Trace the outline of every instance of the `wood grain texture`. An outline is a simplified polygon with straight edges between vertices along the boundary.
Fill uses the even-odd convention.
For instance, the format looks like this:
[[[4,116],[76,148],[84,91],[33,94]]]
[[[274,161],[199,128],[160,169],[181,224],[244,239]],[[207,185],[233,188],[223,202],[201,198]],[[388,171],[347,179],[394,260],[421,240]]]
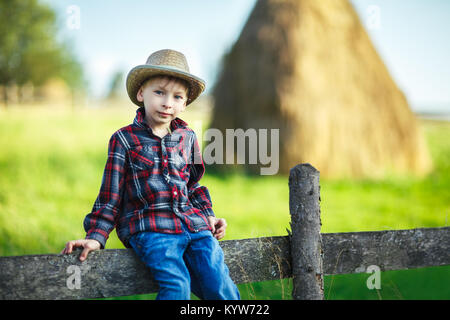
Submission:
[[[78,260],[80,249],[69,255],[58,254],[0,257],[0,299],[77,299],[111,297],[157,292],[158,287],[152,280],[150,272],[131,249],[110,249],[91,252],[83,263]],[[236,283],[243,283],[283,278],[291,276],[289,241],[287,237],[269,237],[252,239],[221,241],[225,256],[225,261],[229,268],[232,277]],[[73,288],[74,269],[80,272],[80,280],[79,289]]]
[[[108,249],[89,253],[88,259],[82,263],[78,259],[79,251],[69,255],[52,254],[48,255],[35,255],[0,257],[0,299],[79,299],[109,297],[156,292],[158,288],[151,279],[151,274],[131,249]],[[344,233],[322,233],[323,263],[324,275],[366,272],[367,266],[378,265],[382,271],[450,265],[450,226],[440,228],[422,228],[418,229]],[[291,264],[290,236],[273,237],[220,241],[221,246],[224,250],[225,260],[230,270],[231,276],[236,283],[244,283],[292,277]],[[68,289],[67,282],[72,273],[67,272],[71,265],[80,267],[81,275],[80,289]]]
[[[289,205],[291,217],[291,227],[292,233],[291,244],[293,283],[293,288],[292,297],[296,300],[323,300],[323,285],[322,246],[322,241],[320,231],[321,226],[320,211],[320,194],[319,171],[309,164],[300,164],[291,169],[289,179]]]
[[[450,265],[450,227],[442,227],[440,228],[423,228],[404,230],[393,230],[369,232],[331,233],[322,235],[324,255],[324,273],[328,275],[366,272],[367,267],[371,265],[378,265],[382,271]]]

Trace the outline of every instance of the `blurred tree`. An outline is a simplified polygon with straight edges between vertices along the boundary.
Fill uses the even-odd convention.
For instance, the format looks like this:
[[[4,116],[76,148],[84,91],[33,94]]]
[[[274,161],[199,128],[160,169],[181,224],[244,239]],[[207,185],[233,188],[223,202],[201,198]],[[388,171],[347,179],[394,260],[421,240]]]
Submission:
[[[124,75],[123,71],[119,70],[118,70],[113,73],[109,87],[109,90],[107,95],[107,99],[116,99],[120,97],[124,91],[123,88],[123,81]]]
[[[13,85],[17,85],[19,89],[28,82],[37,87],[41,86],[51,78],[56,77],[62,78],[72,90],[78,89],[84,86],[81,64],[76,60],[68,43],[57,41],[57,29],[55,13],[47,6],[38,2],[38,0],[1,0],[0,5],[0,85],[3,89],[3,100],[6,106],[8,101],[7,88]]]

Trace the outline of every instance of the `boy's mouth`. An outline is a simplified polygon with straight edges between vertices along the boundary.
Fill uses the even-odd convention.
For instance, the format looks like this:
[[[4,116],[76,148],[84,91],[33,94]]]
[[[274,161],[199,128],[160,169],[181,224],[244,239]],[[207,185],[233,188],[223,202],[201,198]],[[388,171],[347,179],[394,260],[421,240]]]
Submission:
[[[171,116],[172,114],[162,112],[158,112],[158,114],[164,117]]]

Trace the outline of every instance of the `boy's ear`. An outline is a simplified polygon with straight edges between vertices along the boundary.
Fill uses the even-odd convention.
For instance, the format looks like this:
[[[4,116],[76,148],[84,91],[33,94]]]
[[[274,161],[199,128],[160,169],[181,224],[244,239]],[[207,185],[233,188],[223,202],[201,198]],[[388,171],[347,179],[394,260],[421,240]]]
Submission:
[[[136,97],[139,102],[143,102],[144,101],[143,92],[142,86],[141,86],[138,91],[136,95]]]

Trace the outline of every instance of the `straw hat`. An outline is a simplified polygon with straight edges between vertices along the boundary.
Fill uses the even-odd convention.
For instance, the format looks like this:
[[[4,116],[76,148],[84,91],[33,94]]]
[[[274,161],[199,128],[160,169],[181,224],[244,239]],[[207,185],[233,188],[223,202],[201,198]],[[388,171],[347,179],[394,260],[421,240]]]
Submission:
[[[163,75],[174,76],[183,79],[189,83],[189,93],[187,103],[187,105],[196,99],[202,92],[205,88],[205,81],[195,76],[190,73],[187,61],[185,57],[182,53],[168,49],[164,49],[152,53],[147,60],[146,64],[137,66],[129,71],[126,81],[126,86],[129,97],[133,103],[139,106],[144,106],[143,102],[138,102],[136,95],[142,83],[150,77],[158,75]]]

